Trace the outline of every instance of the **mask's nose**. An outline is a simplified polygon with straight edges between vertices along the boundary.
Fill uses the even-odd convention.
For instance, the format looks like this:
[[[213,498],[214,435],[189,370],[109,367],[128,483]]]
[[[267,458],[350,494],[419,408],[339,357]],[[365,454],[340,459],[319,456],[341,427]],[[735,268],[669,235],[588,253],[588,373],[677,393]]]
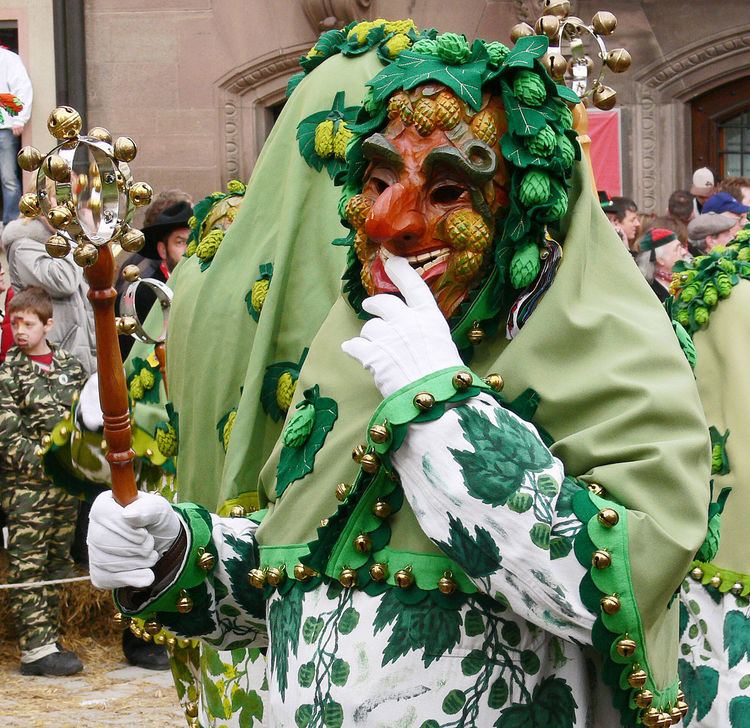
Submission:
[[[424,216],[417,208],[417,195],[405,187],[404,183],[397,183],[389,187],[378,196],[365,223],[365,232],[371,240],[385,246],[394,253],[408,254],[410,250],[420,246],[427,228]]]

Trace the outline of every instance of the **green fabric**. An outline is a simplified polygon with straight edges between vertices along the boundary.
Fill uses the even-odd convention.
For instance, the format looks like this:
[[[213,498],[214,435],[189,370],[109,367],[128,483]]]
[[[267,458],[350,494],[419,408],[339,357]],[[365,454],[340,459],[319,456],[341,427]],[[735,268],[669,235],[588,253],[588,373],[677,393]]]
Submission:
[[[511,343],[499,331],[477,347],[471,370],[483,375],[498,371],[505,380],[504,394],[511,400],[531,387],[539,393],[540,403],[534,420],[554,437],[553,452],[563,460],[568,473],[602,485],[610,495],[630,510],[628,524],[633,585],[657,687],[669,686],[674,681],[677,649],[676,616],[664,612],[705,535],[710,460],[708,434],[691,372],[664,313],[615,236],[592,193],[585,165],[578,165],[559,273],[533,315]],[[304,543],[314,539],[321,520],[336,511],[335,483],[353,481],[358,469],[349,456],[352,447],[366,438],[369,415],[382,402],[369,373],[339,350],[341,342],[358,334],[362,324],[344,300],[338,301],[311,345],[293,405],[301,399],[301,390],[317,384],[339,402],[339,419],[316,458],[315,469],[277,501],[274,482],[280,447],[276,447],[261,473],[261,502],[268,500],[269,513],[257,533],[261,545]],[[390,547],[401,552],[439,553],[424,535],[407,503],[390,520]],[[659,553],[659,569],[649,555]],[[302,487],[305,497],[293,497]]]
[[[382,68],[374,50],[352,59],[339,55],[330,58],[299,84],[283,111],[261,153],[242,204],[209,269],[202,273],[195,257],[181,261],[169,281],[175,293],[171,314],[167,346],[169,394],[180,416],[179,499],[197,502],[213,509],[256,488],[259,469],[281,432],[282,422],[274,423],[260,408],[260,394],[265,368],[274,361],[297,361],[338,295],[346,251],[330,247],[330,241],[343,233],[337,214],[339,193],[325,171],[317,172],[307,165],[294,141],[299,120],[315,112],[330,108],[337,91],[345,91],[346,106],[362,103],[365,82]],[[248,313],[245,299],[263,264],[273,263],[273,278],[257,323]],[[232,407],[237,407],[237,416],[226,456],[215,434],[216,423]]]
[[[746,334],[750,326],[750,281],[742,280],[733,288],[731,295],[720,303],[712,313],[707,327],[696,332],[693,338],[697,352],[696,379],[707,422],[721,433],[730,432],[725,445],[730,471],[725,474],[714,474],[714,492],[717,498],[723,488],[728,486],[733,488],[721,517],[721,538],[718,553],[712,563],[720,569],[750,575],[750,551],[747,547],[747,515],[750,511],[750,451],[747,446],[750,441],[750,397],[742,379],[746,376],[750,362],[750,337]]]

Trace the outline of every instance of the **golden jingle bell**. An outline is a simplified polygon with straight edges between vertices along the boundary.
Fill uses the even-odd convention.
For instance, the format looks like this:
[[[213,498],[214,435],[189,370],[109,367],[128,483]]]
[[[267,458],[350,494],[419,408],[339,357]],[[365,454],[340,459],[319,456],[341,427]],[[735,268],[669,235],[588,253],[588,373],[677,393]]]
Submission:
[[[553,15],[561,19],[566,18],[570,13],[570,0],[545,0],[543,12],[546,15]]]
[[[631,688],[638,689],[642,688],[646,683],[648,677],[647,672],[641,669],[637,669],[632,672],[628,675],[627,680],[628,684]]]
[[[389,437],[389,433],[388,428],[384,425],[375,425],[369,429],[369,435],[371,440],[377,444],[382,444],[387,441]]]
[[[482,329],[475,323],[469,331],[467,335],[467,338],[472,345],[478,345],[483,341],[485,334],[484,330]]]
[[[185,714],[187,718],[197,718],[199,710],[197,703],[193,702],[189,702],[185,704]]]
[[[144,633],[142,629],[133,622],[129,625],[131,634],[138,639],[142,639]]]
[[[346,483],[340,483],[336,485],[335,494],[338,501],[343,502],[347,498],[349,493],[351,489],[351,485]]]
[[[635,694],[635,702],[638,707],[643,709],[648,708],[652,705],[654,696],[650,690],[642,690]]]
[[[375,563],[370,567],[369,572],[372,579],[377,582],[382,582],[386,580],[388,576],[388,569],[386,563]]]
[[[562,79],[568,67],[568,63],[564,56],[558,53],[552,53],[548,55],[548,70],[554,80]]]
[[[603,527],[610,528],[616,525],[619,521],[619,516],[616,510],[609,508],[605,508],[600,510],[597,516],[598,521]]]
[[[88,132],[88,136],[100,141],[110,144],[112,143],[112,135],[106,128],[102,127],[92,127]]]
[[[609,615],[614,615],[620,610],[621,606],[620,600],[614,595],[607,595],[600,600],[600,604],[604,612]]]
[[[523,22],[513,26],[510,31],[510,38],[513,43],[516,43],[520,38],[533,35],[535,34],[532,26],[527,23]]]
[[[454,388],[459,391],[463,391],[469,388],[473,382],[473,378],[470,372],[464,371],[459,371],[453,376],[452,383]]]
[[[632,62],[632,58],[629,52],[623,48],[618,48],[608,52],[605,61],[607,67],[615,73],[621,73],[627,70],[630,66]]]
[[[616,92],[611,87],[600,85],[595,88],[593,96],[593,102],[596,107],[601,110],[611,110],[616,104]]]
[[[186,590],[181,590],[180,595],[176,603],[176,607],[178,612],[182,614],[186,614],[190,612],[193,607],[193,601]]]
[[[46,251],[51,257],[58,258],[62,258],[68,255],[71,249],[71,246],[68,240],[59,235],[52,235],[47,241],[45,245]]]
[[[259,569],[252,569],[248,575],[249,582],[251,586],[258,589],[263,588],[266,582],[266,571]]]
[[[52,439],[51,441],[51,436],[48,434],[46,434],[42,437],[41,441],[41,445],[44,447],[48,447],[51,445]]]
[[[239,505],[234,505],[230,511],[229,516],[233,518],[240,518],[245,516],[245,510],[243,506]]]
[[[413,399],[413,403],[418,410],[425,411],[429,410],[435,405],[435,397],[428,392],[420,392],[415,395]]]
[[[742,583],[740,582],[736,582],[732,587],[731,589],[732,593],[736,596],[740,596],[744,588]]]
[[[38,216],[41,211],[38,196],[33,193],[26,193],[19,199],[19,212],[25,217],[32,218]]]
[[[143,182],[137,182],[131,186],[128,193],[131,201],[136,207],[144,206],[150,204],[153,194],[151,186]]]
[[[42,164],[42,170],[47,177],[57,182],[65,182],[70,179],[71,169],[67,161],[60,156],[55,154],[51,154],[45,158]]]
[[[66,229],[73,219],[73,215],[71,211],[67,206],[58,205],[52,208],[51,208],[47,215],[47,219],[52,226],[57,229]]]
[[[215,558],[212,553],[205,551],[199,555],[197,562],[199,568],[205,571],[209,571],[213,569],[215,564]]]
[[[609,567],[612,563],[611,556],[606,550],[601,549],[594,552],[592,556],[592,565],[596,568],[601,570]]]
[[[678,696],[678,701],[676,707],[679,711],[683,719],[686,716],[689,710],[689,705],[682,699]]]
[[[365,454],[366,454],[367,450],[366,445],[360,444],[353,448],[352,453],[352,458],[356,463],[360,463]]]
[[[55,138],[59,140],[71,139],[76,137],[80,133],[82,126],[82,120],[80,115],[76,110],[69,106],[59,106],[52,110],[47,121],[47,127],[50,134]]]
[[[501,375],[493,373],[484,378],[484,382],[494,391],[498,392],[502,390],[504,386],[504,381]]]
[[[392,508],[388,502],[383,500],[377,500],[373,505],[372,510],[373,514],[377,517],[383,519],[389,517],[392,512]]]
[[[122,275],[125,280],[129,282],[134,282],[140,279],[140,269],[135,265],[128,265],[122,270]]]
[[[73,257],[76,264],[83,268],[88,267],[96,263],[99,254],[96,246],[90,243],[84,243],[82,244],[78,244],[73,252]]]
[[[163,632],[159,632],[153,636],[153,642],[158,645],[163,645],[166,643],[166,639],[167,639],[164,633]]]
[[[696,581],[701,581],[704,575],[703,569],[699,567],[695,567],[690,574],[692,578]]]
[[[24,171],[31,172],[37,170],[42,163],[44,156],[38,149],[32,146],[24,146],[19,152],[17,156],[17,163]]]
[[[162,629],[162,624],[153,618],[148,620],[144,624],[144,628],[145,632],[152,636],[158,634]]]
[[[722,574],[717,573],[710,579],[709,583],[712,587],[717,589],[721,586],[723,581],[721,575]]]
[[[166,639],[166,645],[168,649],[174,650],[175,646],[177,645],[177,641],[175,637],[169,635]]]
[[[560,19],[554,15],[542,15],[536,22],[534,27],[535,31],[538,35],[545,35],[552,40],[557,34],[560,27]]]
[[[670,720],[672,725],[675,725],[681,721],[683,716],[681,710],[676,706],[669,711]]]
[[[355,538],[353,543],[355,550],[359,553],[363,554],[368,553],[372,548],[372,539],[368,534],[362,533]]]
[[[115,319],[115,327],[118,334],[125,335],[130,335],[134,333],[137,327],[137,323],[134,317],[123,316],[125,317],[119,317]]]
[[[446,571],[438,582],[438,589],[442,594],[449,595],[453,593],[457,589],[457,584],[453,577],[452,572]]]
[[[346,568],[340,572],[339,581],[343,587],[348,588],[352,588],[357,585],[358,577],[357,573],[354,569]]]
[[[120,237],[119,241],[122,248],[128,252],[137,252],[141,250],[145,242],[145,236],[140,230],[132,229],[127,229]]]
[[[114,155],[117,160],[123,162],[130,162],[136,157],[137,151],[137,147],[134,141],[130,137],[124,136],[117,139],[114,144]]]
[[[317,572],[309,567],[299,563],[294,566],[293,573],[296,580],[303,582],[307,582],[312,577],[317,575]]]
[[[399,588],[404,589],[410,588],[414,582],[414,577],[410,567],[397,571],[394,576],[395,583]]]
[[[621,657],[628,658],[632,657],[634,655],[637,648],[637,643],[633,640],[629,638],[624,638],[619,640],[616,647],[617,652]]]
[[[283,565],[280,567],[273,567],[268,569],[266,577],[267,583],[274,587],[279,586],[286,578],[286,570]]]
[[[373,453],[368,453],[363,456],[360,462],[360,465],[363,471],[369,474],[375,474],[378,470],[380,466],[380,459]]]
[[[602,486],[595,483],[591,483],[586,487],[589,491],[598,496],[603,497],[604,495],[604,490]]]
[[[605,36],[613,33],[617,25],[617,19],[615,15],[607,11],[599,11],[592,17],[592,25],[596,33]]]
[[[129,627],[131,623],[131,618],[125,615],[120,612],[116,612],[112,618],[112,623],[115,628],[123,630]]]
[[[654,708],[647,708],[641,715],[641,719],[644,725],[650,728],[655,728],[658,724],[660,715],[660,711]]]

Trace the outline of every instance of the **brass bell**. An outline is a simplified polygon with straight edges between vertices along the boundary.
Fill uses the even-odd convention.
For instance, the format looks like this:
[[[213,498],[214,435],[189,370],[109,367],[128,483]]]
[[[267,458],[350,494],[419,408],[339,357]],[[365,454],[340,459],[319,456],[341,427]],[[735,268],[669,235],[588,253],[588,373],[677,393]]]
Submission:
[[[346,568],[340,572],[339,581],[343,587],[348,588],[352,588],[357,585],[358,577],[357,573],[354,569]]]
[[[601,606],[604,612],[609,615],[614,615],[620,610],[621,606],[620,600],[614,595],[608,595],[603,597],[600,601]]]
[[[352,458],[356,463],[360,463],[367,451],[367,446],[360,444],[353,448],[352,453]]]
[[[459,391],[467,390],[473,383],[473,378],[470,372],[464,371],[459,371],[454,376],[452,380],[453,387]]]
[[[310,578],[317,575],[316,571],[300,563],[299,563],[294,566],[293,572],[294,576],[298,581],[305,582],[309,581]]]
[[[45,249],[50,256],[56,258],[63,258],[68,255],[71,249],[71,246],[67,239],[59,235],[52,235],[47,241],[45,245]]]
[[[701,581],[704,575],[703,569],[699,567],[695,567],[691,572],[691,577],[696,581]]]
[[[406,589],[411,587],[414,582],[414,577],[411,570],[411,567],[407,567],[406,569],[402,569],[396,572],[394,576],[395,583],[399,588]]]
[[[549,71],[553,79],[562,79],[564,76],[568,65],[565,57],[558,53],[552,53],[548,55]]]
[[[670,714],[667,712],[662,712],[659,714],[659,718],[656,724],[656,728],[669,728],[672,724],[672,720]]]
[[[47,127],[50,134],[58,140],[71,139],[75,137],[80,133],[82,126],[82,120],[80,115],[76,110],[69,106],[57,106],[50,114],[47,121]]]
[[[54,228],[59,229],[64,229],[72,222],[73,216],[70,210],[67,206],[58,205],[50,209],[49,213],[47,215],[47,219]]]
[[[176,604],[177,611],[182,614],[187,614],[192,610],[193,606],[193,601],[186,590],[180,590],[180,596],[177,601]]]
[[[59,433],[61,437],[66,438],[69,434],[70,430],[67,426],[63,426],[59,428]]]
[[[375,516],[379,518],[384,519],[390,516],[392,512],[392,509],[390,505],[387,501],[381,500],[379,499],[373,504],[372,511]]]
[[[120,612],[116,612],[112,618],[112,623],[115,628],[123,630],[129,627],[131,623],[131,618],[125,615]]]
[[[22,215],[30,218],[38,216],[41,211],[38,196],[33,193],[24,193],[19,200],[19,210]]]
[[[98,256],[98,249],[92,243],[85,243],[77,245],[73,253],[73,257],[76,264],[83,268],[88,267],[96,263]]]
[[[154,455],[154,451],[150,448],[146,448],[144,455],[148,458],[152,458]]]
[[[562,19],[566,18],[570,12],[570,0],[545,0],[543,12],[546,15],[553,15]]]
[[[587,485],[588,490],[599,497],[603,497],[604,493],[603,486],[593,483]]]
[[[680,701],[684,701],[685,699],[685,695],[681,688],[681,681],[678,685],[677,698],[678,702]]]
[[[137,252],[141,250],[145,242],[145,235],[139,230],[130,228],[120,236],[120,244],[123,249],[128,252]]]
[[[445,571],[442,577],[438,581],[438,589],[442,594],[449,595],[453,593],[457,589],[457,584],[453,577],[452,571]]]
[[[688,704],[678,695],[677,709],[679,710],[683,719],[687,715],[689,708]]]
[[[382,582],[386,580],[388,575],[388,569],[386,563],[375,563],[370,567],[369,572],[372,579],[376,582]]]
[[[536,22],[534,28],[537,35],[545,35],[552,40],[557,34],[560,27],[560,20],[554,15],[542,15]]]
[[[135,318],[126,316],[124,317],[119,317],[115,319],[115,325],[117,333],[123,335],[130,335],[134,333],[137,327],[137,323]]]
[[[211,552],[204,551],[199,555],[197,563],[199,568],[205,571],[209,571],[214,568],[215,562],[215,558]]]
[[[535,34],[533,27],[524,21],[513,26],[510,31],[510,39],[514,44],[522,37],[530,36]]]
[[[320,520],[320,527],[324,528],[328,525],[329,521],[329,519],[328,518],[324,518]]]
[[[501,391],[504,386],[504,381],[501,375],[493,373],[484,378],[484,382],[493,390],[497,392]]]
[[[19,152],[17,156],[17,164],[25,171],[31,172],[37,170],[42,163],[44,156],[38,149],[32,146],[24,146]]]
[[[166,645],[168,649],[172,649],[172,651],[175,647],[177,642],[176,638],[172,636],[168,636],[166,639]]]
[[[45,452],[41,447],[37,447],[35,450],[35,455],[38,457],[42,457],[45,453]]]
[[[248,575],[249,582],[253,587],[258,589],[262,588],[265,584],[266,580],[266,571],[259,569],[252,569]]]
[[[722,585],[722,578],[720,573],[716,573],[709,581],[709,585],[717,589]]]
[[[187,718],[197,718],[199,710],[197,703],[193,702],[189,702],[185,704],[185,714]]]
[[[110,144],[112,143],[112,135],[106,128],[102,127],[92,127],[88,132],[88,136],[103,142]]]
[[[731,590],[734,595],[739,596],[740,596],[742,591],[743,591],[743,585],[741,582],[737,582],[732,586]]]
[[[375,474],[380,467],[380,459],[373,453],[368,453],[361,458],[360,465],[364,472],[371,474]]]
[[[50,435],[46,434],[42,437],[41,441],[41,445],[44,447],[49,447],[52,441]]]
[[[137,182],[131,186],[128,193],[131,201],[136,207],[144,206],[150,204],[153,194],[151,186],[143,182]]]
[[[638,646],[635,641],[628,638],[629,637],[625,637],[618,642],[616,647],[617,653],[621,657],[632,657],[635,653],[636,649]]]
[[[631,672],[628,676],[627,681],[630,687],[635,689],[639,689],[643,687],[646,683],[648,676],[646,672],[642,669],[638,669]]]
[[[597,516],[599,523],[606,528],[610,528],[616,525],[619,521],[619,516],[616,510],[609,508],[605,508],[600,510]]]
[[[239,505],[234,505],[230,511],[229,516],[233,518],[239,518],[245,516],[245,510],[243,506]]]
[[[144,624],[144,631],[151,636],[158,634],[162,629],[162,625],[155,619],[154,618],[147,620]]]
[[[125,162],[130,162],[136,157],[137,149],[135,142],[131,138],[124,136],[117,139],[114,144],[114,156],[118,161]]]
[[[413,403],[418,410],[425,411],[429,410],[435,405],[435,397],[428,392],[420,392],[415,395],[413,399]]]
[[[131,634],[138,639],[142,639],[144,633],[142,629],[134,622],[129,625]]]
[[[619,48],[608,52],[605,61],[607,66],[615,73],[620,73],[625,71],[630,67],[632,60],[630,53],[625,48]]]
[[[43,171],[46,176],[51,179],[58,182],[64,182],[68,180],[70,176],[71,170],[67,161],[59,155],[52,154],[44,158],[42,166]]]
[[[608,568],[611,564],[611,555],[605,550],[599,548],[592,556],[592,564],[595,568],[599,569],[603,569]]]
[[[268,569],[266,578],[268,583],[269,584],[274,587],[278,586],[285,580],[286,576],[286,570],[284,565],[277,567],[273,567]]]
[[[635,694],[635,701],[636,705],[640,708],[649,708],[653,702],[653,693],[649,690],[642,690]]]
[[[671,725],[675,725],[681,721],[683,716],[681,710],[676,706],[669,711],[669,715],[671,720]]]
[[[125,280],[129,282],[134,282],[140,279],[140,269],[135,265],[128,265],[122,270],[122,275]]]
[[[641,719],[644,725],[648,728],[655,728],[658,724],[660,713],[657,709],[653,708],[647,708],[641,715]]]
[[[166,642],[166,637],[164,633],[160,632],[153,636],[153,642],[158,645],[164,645]]]
[[[190,640],[181,638],[177,638],[177,645],[182,649],[184,649],[188,647],[190,643]]]
[[[610,87],[603,85],[599,85],[594,89],[593,102],[596,107],[601,110],[611,110],[616,104],[616,92]]]
[[[617,25],[617,20],[615,15],[607,11],[599,11],[592,17],[592,25],[596,33],[606,36],[614,32]]]
[[[362,533],[354,539],[354,547],[357,552],[362,554],[367,553],[371,550],[372,546],[372,541],[371,537],[367,534]]]
[[[336,499],[342,502],[346,499],[351,489],[351,485],[346,483],[341,483],[337,484],[335,491]]]
[[[467,337],[470,343],[474,345],[480,344],[483,341],[485,334],[484,330],[480,328],[476,321],[468,332]]]
[[[383,425],[375,425],[369,429],[369,435],[371,440],[377,444],[382,444],[388,441],[389,436],[389,432],[387,427]]]

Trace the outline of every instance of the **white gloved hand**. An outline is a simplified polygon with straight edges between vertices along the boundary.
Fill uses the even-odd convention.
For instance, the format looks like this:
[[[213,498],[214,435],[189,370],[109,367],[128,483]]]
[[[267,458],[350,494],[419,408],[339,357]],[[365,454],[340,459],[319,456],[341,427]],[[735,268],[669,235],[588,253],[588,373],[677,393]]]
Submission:
[[[95,432],[103,428],[103,415],[100,403],[98,385],[98,373],[94,373],[86,382],[80,394],[79,406],[77,411],[83,424],[87,430]]]
[[[361,307],[375,317],[363,325],[360,336],[344,342],[341,348],[372,373],[377,387],[384,398],[422,377],[442,369],[463,364],[450,333],[449,327],[428,286],[403,257],[390,257],[384,265],[390,279],[403,295],[405,302],[392,294],[381,294],[365,299]]]
[[[98,588],[147,587],[153,583],[154,573],[151,569],[179,535],[181,528],[180,520],[165,498],[149,493],[139,492],[136,501],[123,508],[115,501],[110,490],[97,497],[91,509],[87,542],[89,549],[89,564],[92,583]]]

